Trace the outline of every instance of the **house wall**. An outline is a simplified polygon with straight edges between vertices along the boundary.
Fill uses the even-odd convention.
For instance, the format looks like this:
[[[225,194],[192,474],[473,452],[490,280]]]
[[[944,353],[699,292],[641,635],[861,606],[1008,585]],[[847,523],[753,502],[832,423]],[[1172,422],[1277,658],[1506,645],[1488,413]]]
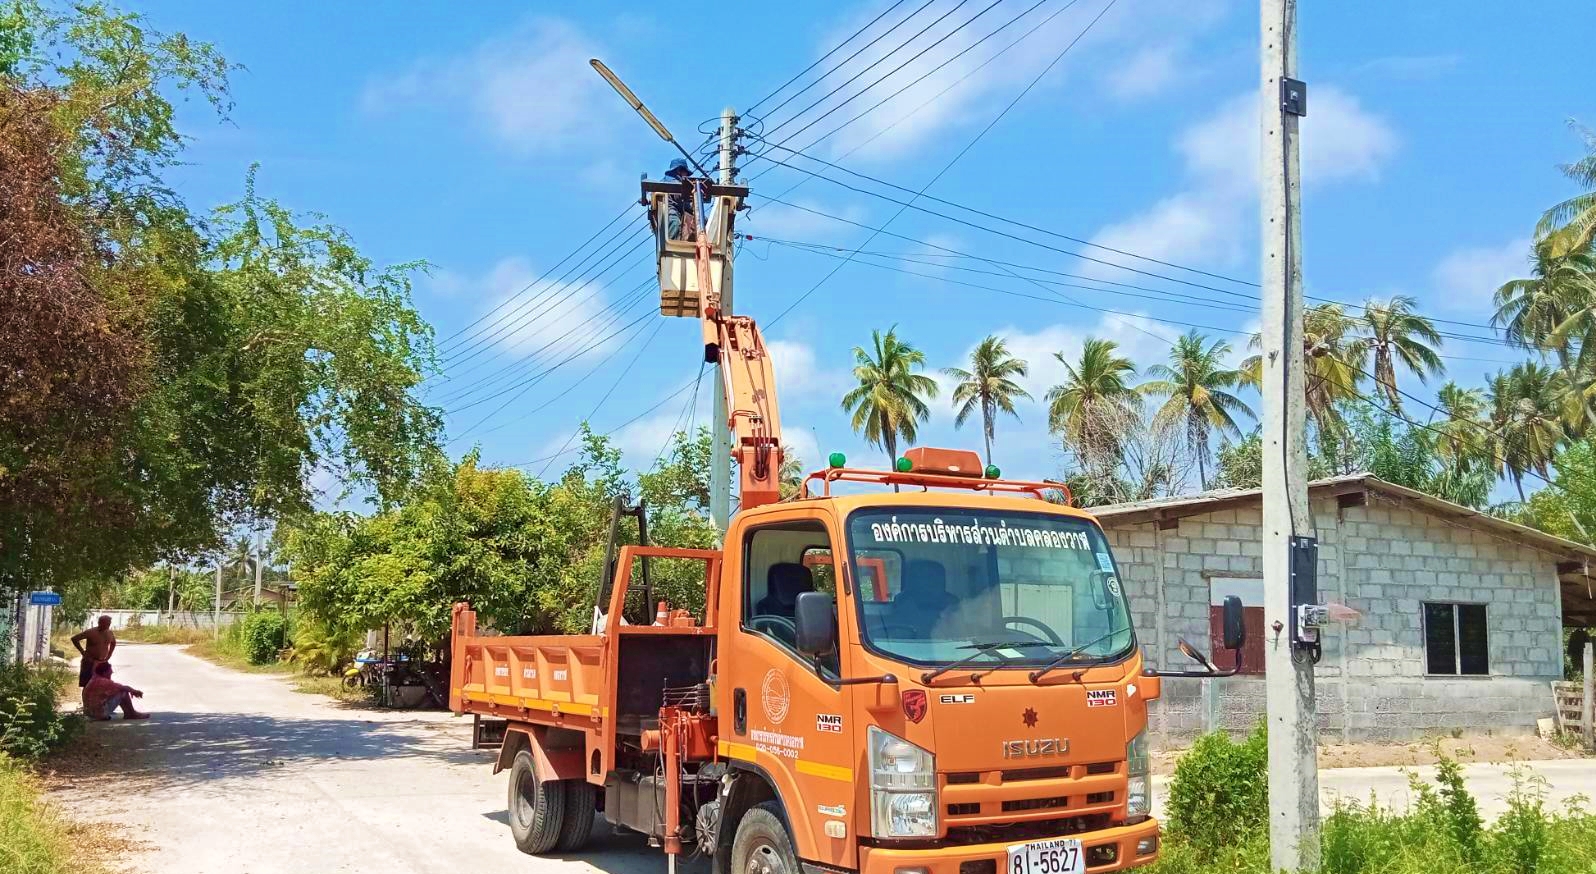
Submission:
[[[1552,715],[1549,682],[1561,677],[1561,609],[1554,557],[1509,539],[1445,520],[1411,504],[1370,492],[1368,505],[1339,509],[1333,498],[1312,502],[1319,544],[1321,598],[1348,606],[1362,614],[1357,623],[1328,628],[1316,677],[1320,731],[1333,740],[1406,741],[1437,734],[1533,733],[1537,719]],[[1159,530],[1156,523],[1120,524],[1104,519],[1149,664],[1171,670],[1190,666],[1175,647],[1182,637],[1205,653],[1209,651],[1209,590],[1213,577],[1260,577],[1261,508],[1252,507],[1181,518],[1176,529]],[[1263,677],[1243,676],[1219,680],[1165,680],[1162,699],[1152,710],[1152,732],[1162,744],[1180,744],[1213,727],[1242,732],[1257,723],[1264,711]],[[1491,675],[1476,677],[1426,676],[1421,606],[1423,601],[1486,602]]]

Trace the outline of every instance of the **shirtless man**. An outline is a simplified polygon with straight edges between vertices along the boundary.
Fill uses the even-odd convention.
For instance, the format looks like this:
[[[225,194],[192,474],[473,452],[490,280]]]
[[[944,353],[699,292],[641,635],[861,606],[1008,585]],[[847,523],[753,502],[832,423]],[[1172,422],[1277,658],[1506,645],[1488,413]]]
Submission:
[[[81,655],[79,679],[79,688],[86,687],[93,675],[96,664],[109,661],[117,645],[117,640],[111,629],[111,617],[103,615],[98,618],[97,626],[85,630],[73,636],[71,642]]]

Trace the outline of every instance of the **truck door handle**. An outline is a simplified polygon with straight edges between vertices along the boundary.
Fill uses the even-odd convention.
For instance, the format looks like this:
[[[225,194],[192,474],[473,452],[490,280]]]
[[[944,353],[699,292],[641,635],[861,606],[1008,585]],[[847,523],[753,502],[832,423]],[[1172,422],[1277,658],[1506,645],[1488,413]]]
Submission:
[[[746,690],[742,688],[734,688],[733,701],[734,732],[739,735],[745,735],[747,730],[747,697]]]

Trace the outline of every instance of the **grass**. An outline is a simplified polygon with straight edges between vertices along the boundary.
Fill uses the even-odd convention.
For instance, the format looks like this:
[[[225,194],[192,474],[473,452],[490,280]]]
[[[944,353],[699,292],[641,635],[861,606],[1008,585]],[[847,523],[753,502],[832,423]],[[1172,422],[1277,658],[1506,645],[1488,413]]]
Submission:
[[[53,808],[42,800],[38,783],[22,764],[0,753],[0,869],[12,874],[97,874],[105,870],[94,853],[83,851],[80,830],[61,818]]]
[[[131,626],[118,631],[118,638],[123,641],[157,644],[182,644],[191,645],[211,641],[215,636],[210,630],[187,627],[166,625],[151,625],[149,626]]]

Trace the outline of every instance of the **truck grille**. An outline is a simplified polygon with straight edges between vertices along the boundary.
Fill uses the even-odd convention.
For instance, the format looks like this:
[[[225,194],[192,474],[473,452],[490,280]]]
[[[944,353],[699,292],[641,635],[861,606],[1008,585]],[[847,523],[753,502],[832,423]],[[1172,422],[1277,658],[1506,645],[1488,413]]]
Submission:
[[[1119,761],[1003,770],[952,772],[941,775],[941,798],[950,835],[963,830],[973,833],[1003,830],[1006,840],[1010,831],[1022,825],[1055,836],[1074,832],[1076,825],[1100,815],[1111,818],[1122,813],[1126,781],[1125,770]]]

